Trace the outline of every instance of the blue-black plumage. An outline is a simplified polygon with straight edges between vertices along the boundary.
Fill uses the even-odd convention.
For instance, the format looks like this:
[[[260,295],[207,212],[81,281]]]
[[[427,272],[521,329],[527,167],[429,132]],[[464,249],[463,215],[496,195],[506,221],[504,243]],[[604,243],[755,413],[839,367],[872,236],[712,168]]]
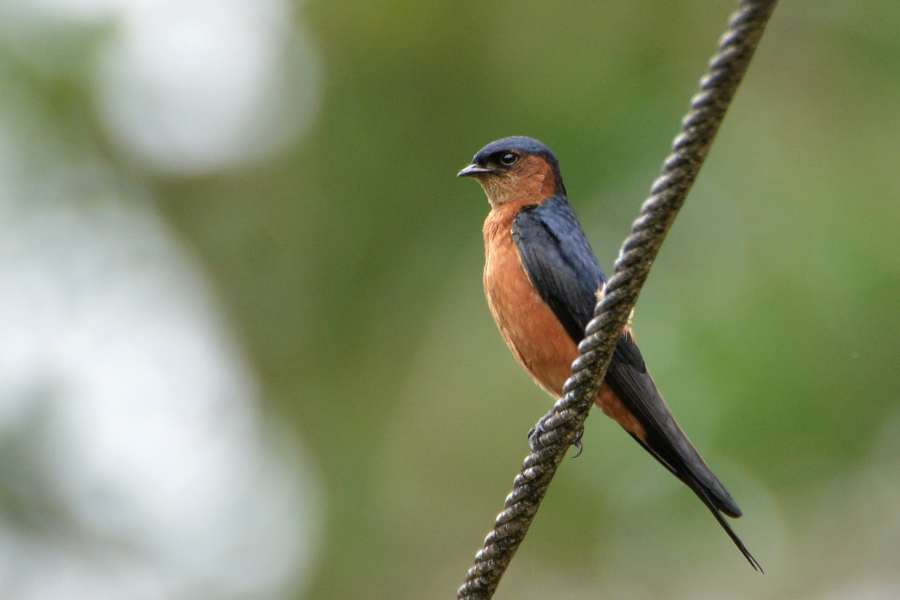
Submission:
[[[478,178],[492,207],[484,227],[486,256],[485,287],[489,305],[502,334],[513,353],[544,389],[559,395],[570,364],[593,312],[597,294],[605,282],[604,274],[566,196],[557,159],[545,144],[531,138],[517,135],[492,142],[475,154],[472,164],[459,174]],[[626,332],[619,341],[596,404],[624,427],[640,445],[697,494],[754,568],[761,568],[722,516],[740,517],[740,509],[681,430],[656,387],[630,331]]]

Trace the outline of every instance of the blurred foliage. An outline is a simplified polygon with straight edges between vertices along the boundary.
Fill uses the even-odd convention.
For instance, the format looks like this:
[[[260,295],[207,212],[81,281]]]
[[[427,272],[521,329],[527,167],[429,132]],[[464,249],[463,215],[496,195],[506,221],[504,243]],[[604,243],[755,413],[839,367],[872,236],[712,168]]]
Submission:
[[[571,196],[601,262],[609,267],[665,151],[733,2],[723,0],[670,3],[425,2],[397,1],[342,3],[310,1],[299,9],[324,58],[324,97],[313,129],[288,150],[263,162],[202,176],[168,177],[145,172],[106,140],[87,100],[89,80],[73,57],[48,70],[6,55],[1,66],[73,143],[94,146],[123,171],[147,184],[170,223],[204,263],[264,384],[270,415],[296,430],[317,460],[325,483],[328,517],[312,599],[448,597],[459,583],[525,452],[525,433],[550,402],[516,366],[496,333],[482,298],[480,224],[488,208],[479,189],[453,175],[483,143],[506,134],[532,134],[556,149]],[[673,231],[638,306],[636,326],[644,354],[676,415],[746,511],[737,527],[770,574],[756,578],[695,499],[599,414],[589,418],[583,458],[564,464],[539,517],[497,596],[506,598],[575,597],[699,597],[737,588],[755,598],[821,597],[860,578],[897,577],[900,532],[896,518],[872,527],[870,507],[889,508],[900,496],[896,485],[900,336],[898,140],[900,136],[900,4],[886,0],[856,3],[782,3],[683,214]],[[61,58],[75,41],[66,39],[46,51]],[[883,487],[869,470],[894,469]]]

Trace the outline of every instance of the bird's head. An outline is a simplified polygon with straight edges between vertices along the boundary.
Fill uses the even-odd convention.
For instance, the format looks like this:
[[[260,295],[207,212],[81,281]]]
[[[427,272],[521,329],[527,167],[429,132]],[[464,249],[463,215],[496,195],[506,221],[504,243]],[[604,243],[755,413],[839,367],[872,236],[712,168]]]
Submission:
[[[459,171],[458,177],[473,177],[481,184],[492,207],[497,207],[508,202],[519,201],[530,203],[539,203],[557,194],[566,194],[562,180],[557,159],[547,146],[535,139],[522,136],[513,136],[491,142],[476,153],[471,164]]]

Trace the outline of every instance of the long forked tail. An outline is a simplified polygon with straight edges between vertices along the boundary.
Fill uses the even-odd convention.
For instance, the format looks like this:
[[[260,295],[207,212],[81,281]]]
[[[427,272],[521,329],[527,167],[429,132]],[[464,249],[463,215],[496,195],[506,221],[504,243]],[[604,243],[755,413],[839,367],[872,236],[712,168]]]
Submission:
[[[764,569],[758,561],[746,547],[741,539],[733,530],[715,501],[710,496],[704,485],[689,477],[681,478],[695,493],[707,507],[720,525],[753,568],[760,573],[765,573]]]
[[[754,569],[761,573],[765,573],[762,566],[747,548],[739,537],[733,530],[723,514],[736,518],[741,516],[741,511],[728,492],[702,460],[696,450],[691,453],[695,458],[693,469],[676,453],[671,453],[668,459],[655,449],[635,435],[629,434],[636,441],[661,464],[693,491],[710,511],[722,528]]]

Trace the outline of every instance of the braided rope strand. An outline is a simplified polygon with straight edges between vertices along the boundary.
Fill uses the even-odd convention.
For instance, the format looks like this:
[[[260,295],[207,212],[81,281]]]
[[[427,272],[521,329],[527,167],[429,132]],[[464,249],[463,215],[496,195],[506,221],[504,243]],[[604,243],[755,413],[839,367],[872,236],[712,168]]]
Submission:
[[[607,370],[615,347],[664,239],[695,180],[732,99],[746,71],[777,0],[741,0],[738,8],[732,15],[696,94],[692,97],[690,110],[681,123],[681,131],[675,138],[660,175],[651,186],[650,193],[621,248],[614,269],[578,349],[579,355],[573,363],[571,375],[564,385],[563,394],[550,411],[539,420],[531,437],[531,451],[526,458],[491,532],[486,537],[457,594],[458,600],[487,600],[491,598],[512,558],[526,534],[553,477],[568,448],[579,439],[588,413]]]

